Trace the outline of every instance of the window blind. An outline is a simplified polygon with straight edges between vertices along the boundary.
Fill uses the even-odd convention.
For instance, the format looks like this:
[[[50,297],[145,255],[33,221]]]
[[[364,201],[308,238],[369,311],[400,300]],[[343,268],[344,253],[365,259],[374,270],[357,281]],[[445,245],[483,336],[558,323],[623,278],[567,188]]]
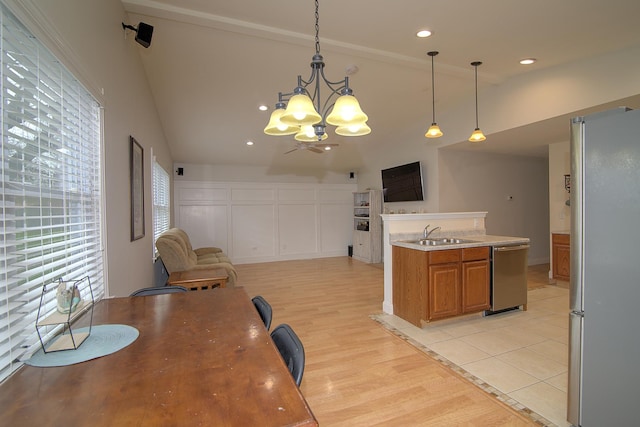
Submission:
[[[157,256],[157,250],[155,250],[155,242],[161,233],[169,229],[170,221],[170,179],[168,174],[154,158],[153,165],[152,187],[153,195],[153,217],[154,249],[154,255]]]
[[[101,189],[101,116],[99,104],[64,67],[4,6],[0,5],[2,45],[0,70],[2,107],[0,182],[0,266],[0,381],[21,365],[20,360],[27,357],[40,346],[35,326],[43,286],[60,278],[71,280],[89,276],[96,300],[104,295]],[[55,310],[55,290],[46,294],[45,303],[47,312]]]

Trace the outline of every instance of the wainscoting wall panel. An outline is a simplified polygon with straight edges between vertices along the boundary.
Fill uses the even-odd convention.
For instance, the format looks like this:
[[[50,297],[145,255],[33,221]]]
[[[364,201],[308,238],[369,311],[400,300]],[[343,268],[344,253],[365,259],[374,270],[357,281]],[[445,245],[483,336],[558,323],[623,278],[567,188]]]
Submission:
[[[175,181],[174,186],[174,224],[188,233],[194,247],[215,246],[222,248],[236,264],[343,256],[347,254],[348,245],[352,243],[352,216],[353,192],[358,190],[356,184],[299,184],[214,182],[192,181]]]

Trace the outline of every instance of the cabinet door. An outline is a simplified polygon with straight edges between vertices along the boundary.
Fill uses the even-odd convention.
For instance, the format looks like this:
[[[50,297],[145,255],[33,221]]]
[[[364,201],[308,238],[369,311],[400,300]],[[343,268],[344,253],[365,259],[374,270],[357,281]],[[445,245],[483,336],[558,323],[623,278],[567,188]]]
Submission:
[[[361,261],[370,262],[371,258],[371,250],[370,233],[366,231],[362,231],[354,230],[353,235],[353,257]]]
[[[392,250],[393,282],[393,311],[395,315],[419,327],[423,326],[421,322],[427,320],[427,305],[426,301],[427,281],[427,253],[422,251],[415,250],[394,246]]]
[[[489,282],[490,274],[489,263],[486,259],[481,261],[471,261],[462,263],[462,313],[469,313],[490,309],[490,289]]]
[[[431,320],[453,316],[460,314],[460,263],[449,263],[447,264],[438,264],[429,266],[429,287],[428,318]]]
[[[566,281],[570,281],[570,236],[566,234],[552,234],[552,246],[553,278]]]
[[[567,245],[555,245],[554,248],[554,278],[561,280],[568,281],[570,280],[570,247]]]

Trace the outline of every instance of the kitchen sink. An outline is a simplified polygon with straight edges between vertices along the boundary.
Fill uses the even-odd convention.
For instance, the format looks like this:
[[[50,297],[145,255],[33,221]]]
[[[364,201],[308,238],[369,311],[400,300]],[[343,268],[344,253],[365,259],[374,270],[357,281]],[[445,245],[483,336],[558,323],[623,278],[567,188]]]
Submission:
[[[464,239],[452,238],[447,237],[445,238],[432,238],[415,240],[405,241],[406,243],[410,243],[417,244],[425,246],[437,246],[458,244],[471,243],[474,241]]]
[[[443,241],[445,243],[452,244],[456,244],[471,243],[472,241],[464,239],[454,238],[443,238],[439,240]]]

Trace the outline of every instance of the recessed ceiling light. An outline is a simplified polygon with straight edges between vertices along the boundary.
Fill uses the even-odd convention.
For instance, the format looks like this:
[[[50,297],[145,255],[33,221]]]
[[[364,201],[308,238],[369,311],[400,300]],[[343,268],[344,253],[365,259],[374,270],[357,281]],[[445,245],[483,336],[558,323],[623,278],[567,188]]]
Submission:
[[[254,142],[252,141],[248,141],[247,140],[246,145],[250,146],[254,145]]]
[[[329,146],[325,146],[325,151],[330,151],[331,149],[331,147]]]
[[[431,36],[432,34],[432,32],[428,30],[421,30],[417,32],[416,36],[421,38],[425,38]]]
[[[537,60],[534,58],[526,58],[519,61],[519,63],[523,65],[530,65],[536,62]]]
[[[257,108],[261,111],[267,111],[268,109],[269,108],[265,105],[261,105]]]

